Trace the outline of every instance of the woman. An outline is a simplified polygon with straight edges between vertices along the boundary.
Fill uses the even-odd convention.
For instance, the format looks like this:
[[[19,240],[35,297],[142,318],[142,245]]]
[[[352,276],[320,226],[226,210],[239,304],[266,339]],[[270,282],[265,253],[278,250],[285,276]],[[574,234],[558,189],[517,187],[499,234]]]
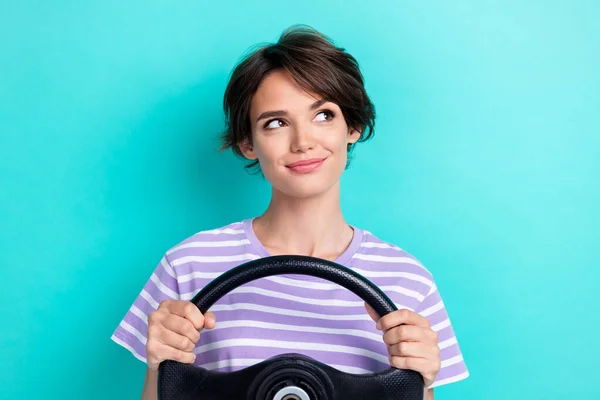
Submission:
[[[433,399],[433,387],[467,378],[468,373],[441,298],[430,273],[412,256],[368,232],[346,223],[340,208],[340,177],[348,164],[348,154],[356,143],[367,140],[373,133],[375,111],[364,88],[362,75],[354,58],[314,30],[302,27],[293,27],[284,32],[277,43],[256,50],[235,68],[226,90],[224,104],[228,124],[223,146],[250,160],[250,167],[257,166],[272,186],[272,199],[266,211],[260,216],[196,234],[167,252],[111,338],[148,365],[142,399],[156,399],[157,368],[163,360],[170,359],[223,371],[234,371],[281,353],[298,352],[347,372],[364,373],[382,370],[390,366],[421,372],[426,384],[426,399]],[[264,278],[242,286],[219,301],[203,316],[189,300],[205,285],[224,271],[253,259],[280,254],[306,255],[331,260],[354,269],[378,285],[398,306],[399,310],[381,318],[354,294],[338,286],[314,277],[293,275]]]

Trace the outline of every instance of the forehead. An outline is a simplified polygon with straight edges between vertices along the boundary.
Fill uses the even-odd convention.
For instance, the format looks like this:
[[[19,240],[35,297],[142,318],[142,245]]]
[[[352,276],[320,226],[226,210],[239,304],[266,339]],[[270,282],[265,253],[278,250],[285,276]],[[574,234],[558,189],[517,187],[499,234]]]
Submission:
[[[264,78],[254,95],[251,102],[251,115],[255,116],[265,111],[286,110],[292,112],[295,110],[304,111],[312,104],[321,97],[313,93],[307,93],[293,78],[287,71],[277,70],[272,72]]]

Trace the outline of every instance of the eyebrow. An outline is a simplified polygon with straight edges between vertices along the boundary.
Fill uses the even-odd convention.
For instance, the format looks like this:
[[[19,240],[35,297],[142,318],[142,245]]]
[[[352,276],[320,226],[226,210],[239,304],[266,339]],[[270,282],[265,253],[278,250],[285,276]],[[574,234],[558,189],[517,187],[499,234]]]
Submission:
[[[275,117],[279,117],[284,116],[288,114],[288,112],[284,110],[279,110],[275,111],[267,111],[262,113],[256,120],[258,123],[261,119],[265,119]],[[314,110],[318,108],[324,104],[328,102],[328,100],[326,99],[320,99],[313,103],[310,107],[311,110]]]

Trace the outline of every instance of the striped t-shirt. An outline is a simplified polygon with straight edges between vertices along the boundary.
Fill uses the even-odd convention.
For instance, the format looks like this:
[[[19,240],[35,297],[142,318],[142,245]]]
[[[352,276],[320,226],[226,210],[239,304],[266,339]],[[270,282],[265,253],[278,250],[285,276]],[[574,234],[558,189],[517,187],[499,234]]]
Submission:
[[[215,303],[210,310],[214,312],[217,320],[215,329],[203,331],[195,349],[197,356],[194,364],[210,370],[233,371],[255,364],[276,355],[288,353],[300,353],[345,372],[359,374],[380,371],[389,368],[388,353],[380,331],[365,310],[364,303],[358,296],[342,287],[320,278],[302,275],[279,275],[255,280],[237,288]],[[252,226],[252,218],[216,229],[199,232],[167,251],[132,305],[112,335],[113,340],[127,349],[141,361],[146,362],[147,317],[165,299],[189,300],[209,282],[224,272],[245,262],[270,255],[255,236]],[[398,247],[380,240],[369,232],[353,227],[354,235],[350,245],[334,262],[349,267],[375,283],[398,307],[413,310],[428,318],[433,329],[438,333],[442,367],[432,387],[462,380],[469,375],[447,313],[431,274],[419,261]]]

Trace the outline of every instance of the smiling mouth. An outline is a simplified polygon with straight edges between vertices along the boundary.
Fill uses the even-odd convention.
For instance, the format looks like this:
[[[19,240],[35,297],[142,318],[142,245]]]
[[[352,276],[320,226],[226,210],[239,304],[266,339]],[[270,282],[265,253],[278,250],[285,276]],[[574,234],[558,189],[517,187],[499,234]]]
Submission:
[[[326,159],[324,158],[316,158],[314,159],[304,160],[293,163],[286,165],[287,168],[296,173],[305,174],[312,172],[316,170],[323,164]]]

